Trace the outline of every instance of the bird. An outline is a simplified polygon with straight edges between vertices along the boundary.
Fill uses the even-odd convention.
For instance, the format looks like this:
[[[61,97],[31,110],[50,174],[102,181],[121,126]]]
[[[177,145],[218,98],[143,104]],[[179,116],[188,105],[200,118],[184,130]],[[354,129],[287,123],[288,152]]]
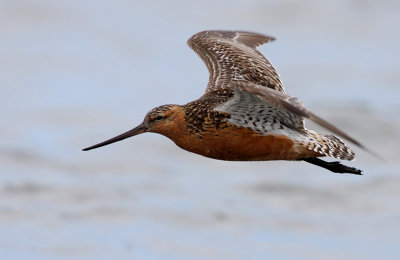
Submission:
[[[189,38],[188,45],[195,51],[205,64],[209,72],[209,80],[204,94],[198,99],[183,105],[169,104],[159,106],[149,111],[140,125],[113,138],[83,149],[83,151],[91,150],[147,132],[158,133],[170,139],[179,147],[190,152],[214,159],[232,161],[266,161],[273,160],[304,161],[336,173],[345,173],[362,175],[362,170],[344,165],[339,161],[325,161],[319,157],[331,157],[336,159],[353,161],[356,155],[339,137],[343,138],[362,149],[366,149],[364,145],[335,126],[304,107],[301,100],[286,93],[279,75],[267,58],[256,47],[275,40],[274,37],[246,31],[207,30],[198,33]],[[311,120],[334,134],[320,134],[305,127],[305,119]]]

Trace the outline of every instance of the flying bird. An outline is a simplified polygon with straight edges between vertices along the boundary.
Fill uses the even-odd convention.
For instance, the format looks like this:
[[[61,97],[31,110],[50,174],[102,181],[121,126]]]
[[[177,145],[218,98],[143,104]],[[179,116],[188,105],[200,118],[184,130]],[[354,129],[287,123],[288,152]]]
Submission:
[[[353,161],[356,155],[343,141],[334,135],[318,133],[305,127],[305,119],[311,120],[335,134],[361,148],[366,149],[362,144],[330,123],[303,107],[301,100],[286,93],[277,71],[256,47],[274,40],[273,37],[245,31],[204,31],[194,35],[188,40],[188,44],[202,59],[209,71],[209,80],[205,93],[198,99],[183,105],[168,104],[157,107],[149,111],[140,125],[126,132],[108,140],[84,149],[86,151],[110,144],[146,132],[153,132],[166,136],[183,149],[206,157],[223,160],[238,161],[301,160],[322,167],[333,172],[341,173],[362,174],[361,170],[341,164],[339,161],[329,162],[319,158],[324,156]]]

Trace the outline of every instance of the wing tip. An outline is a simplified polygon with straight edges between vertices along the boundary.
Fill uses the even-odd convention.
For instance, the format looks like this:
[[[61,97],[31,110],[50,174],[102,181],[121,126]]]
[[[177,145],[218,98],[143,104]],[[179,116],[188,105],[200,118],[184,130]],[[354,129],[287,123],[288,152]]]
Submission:
[[[253,48],[267,43],[276,40],[276,38],[271,36],[266,35],[247,31],[233,30],[204,30],[193,35],[188,39],[187,44],[191,47],[193,46],[195,41],[200,38],[204,39],[213,37],[225,39],[231,39],[235,41],[239,42]]]

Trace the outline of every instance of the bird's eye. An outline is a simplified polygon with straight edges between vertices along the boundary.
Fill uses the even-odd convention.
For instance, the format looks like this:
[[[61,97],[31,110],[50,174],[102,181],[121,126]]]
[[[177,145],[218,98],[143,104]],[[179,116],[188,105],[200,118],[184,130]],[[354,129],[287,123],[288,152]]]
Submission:
[[[156,120],[160,120],[164,119],[164,117],[160,115],[159,114],[156,118]]]

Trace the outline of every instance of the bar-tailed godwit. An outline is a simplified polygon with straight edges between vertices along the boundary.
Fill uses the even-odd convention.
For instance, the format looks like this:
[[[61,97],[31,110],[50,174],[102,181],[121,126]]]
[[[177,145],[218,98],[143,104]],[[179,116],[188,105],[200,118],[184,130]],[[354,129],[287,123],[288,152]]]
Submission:
[[[361,174],[361,170],[344,165],[339,162],[327,162],[317,158],[327,156],[344,160],[354,160],[356,154],[336,136],[321,134],[305,128],[304,119],[310,119],[337,135],[364,149],[360,143],[330,123],[304,108],[300,100],[285,93],[280,77],[269,61],[255,48],[275,38],[255,33],[240,31],[203,31],[192,36],[188,41],[188,45],[197,53],[207,66],[210,74],[205,94],[198,99],[183,105],[162,105],[151,110],[140,125],[122,134],[108,140],[84,149],[86,151],[106,145],[146,132],[159,133],[171,139],[182,149],[211,158],[223,160],[238,161],[301,160],[320,166],[334,172],[343,173]]]

